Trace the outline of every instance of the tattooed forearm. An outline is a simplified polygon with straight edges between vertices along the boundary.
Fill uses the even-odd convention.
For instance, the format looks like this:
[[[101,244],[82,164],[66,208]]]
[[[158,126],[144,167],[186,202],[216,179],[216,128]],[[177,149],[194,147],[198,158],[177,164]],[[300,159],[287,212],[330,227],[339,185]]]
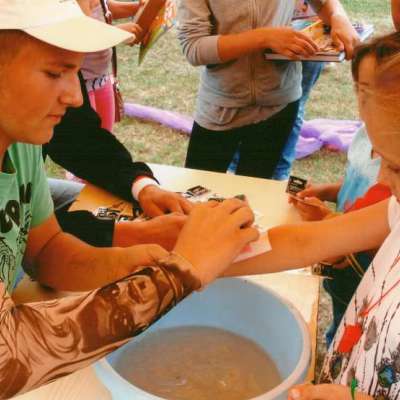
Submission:
[[[192,284],[185,283],[185,277],[173,269],[158,266],[145,268],[130,277],[97,290],[80,295],[49,301],[15,306],[6,290],[4,284],[0,280],[0,379],[0,399],[8,398],[36,387],[88,365],[110,352],[141,332],[191,291]]]

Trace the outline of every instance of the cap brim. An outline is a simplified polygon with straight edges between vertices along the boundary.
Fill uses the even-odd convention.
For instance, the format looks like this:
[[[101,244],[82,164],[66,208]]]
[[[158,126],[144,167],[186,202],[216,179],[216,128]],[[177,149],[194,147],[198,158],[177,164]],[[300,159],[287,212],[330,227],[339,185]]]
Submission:
[[[60,48],[71,51],[84,53],[89,52],[94,52],[110,48],[125,41],[129,41],[133,38],[133,34],[86,16],[76,18],[69,19],[56,24],[32,28],[24,29],[26,33],[42,41]]]

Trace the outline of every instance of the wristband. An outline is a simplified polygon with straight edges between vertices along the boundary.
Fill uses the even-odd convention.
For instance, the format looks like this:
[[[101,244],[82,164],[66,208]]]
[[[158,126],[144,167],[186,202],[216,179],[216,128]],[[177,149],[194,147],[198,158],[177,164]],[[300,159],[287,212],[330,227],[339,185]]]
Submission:
[[[351,382],[350,388],[351,392],[351,398],[352,400],[356,400],[356,389],[358,385],[358,382],[356,378],[353,378]]]
[[[151,178],[147,177],[143,177],[138,179],[133,183],[132,188],[132,194],[134,199],[138,201],[140,192],[147,186],[152,185],[159,186],[158,182],[155,180]]]

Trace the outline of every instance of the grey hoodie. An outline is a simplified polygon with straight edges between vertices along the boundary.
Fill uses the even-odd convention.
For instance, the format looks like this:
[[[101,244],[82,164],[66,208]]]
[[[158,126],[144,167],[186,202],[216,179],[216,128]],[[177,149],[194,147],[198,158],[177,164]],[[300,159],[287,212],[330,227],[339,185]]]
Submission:
[[[296,0],[179,0],[178,13],[179,24],[178,29],[178,36],[185,56],[192,65],[203,65],[196,114],[196,121],[208,129],[228,129],[253,122],[257,115],[265,118],[278,111],[288,104],[300,98],[301,94],[301,64],[296,62],[268,61],[264,60],[262,51],[254,53],[226,63],[221,63],[218,54],[217,44],[219,35],[238,33],[265,26],[289,26],[295,10]],[[314,0],[309,1],[318,12],[326,0]],[[252,121],[247,121],[245,116],[240,114],[240,110],[246,110],[246,114],[251,116]]]

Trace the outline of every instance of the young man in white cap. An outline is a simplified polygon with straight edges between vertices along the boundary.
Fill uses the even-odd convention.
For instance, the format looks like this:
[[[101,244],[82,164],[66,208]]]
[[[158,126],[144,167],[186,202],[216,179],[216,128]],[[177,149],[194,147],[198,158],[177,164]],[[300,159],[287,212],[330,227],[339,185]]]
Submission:
[[[0,255],[0,399],[7,398],[36,387],[91,363],[129,340],[192,291],[207,284],[217,277],[248,242],[257,238],[257,229],[250,227],[254,215],[244,203],[232,199],[220,204],[211,203],[194,208],[171,254],[155,244],[128,248],[94,248],[62,232],[55,219],[42,163],[40,146],[51,138],[54,126],[60,121],[67,108],[79,106],[82,101],[77,74],[84,53],[108,47],[130,38],[128,34],[85,17],[74,0],[0,0]],[[88,290],[99,285],[109,285],[84,294],[49,302],[15,305],[10,296],[22,258],[41,282],[65,290]],[[218,252],[209,252],[218,242]]]

